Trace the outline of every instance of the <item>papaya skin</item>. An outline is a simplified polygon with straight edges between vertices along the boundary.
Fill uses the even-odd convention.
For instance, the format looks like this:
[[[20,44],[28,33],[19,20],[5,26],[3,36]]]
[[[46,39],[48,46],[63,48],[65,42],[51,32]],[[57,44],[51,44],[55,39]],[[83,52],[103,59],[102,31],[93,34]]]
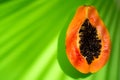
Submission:
[[[75,15],[74,17],[69,25],[69,26],[66,33],[66,38],[65,42],[66,48],[66,52],[68,59],[75,69],[76,68],[79,72],[87,74],[88,73],[94,73],[101,69],[107,62],[110,56],[110,52],[111,46],[110,37],[107,29],[106,28],[106,27],[101,19],[98,14],[97,9],[96,11],[95,7],[91,6],[80,6],[77,10]],[[79,35],[79,31],[81,28],[81,26],[85,20],[85,19],[89,19],[90,23],[95,27],[96,27],[97,32],[98,36],[101,40],[101,44],[102,46],[101,51],[99,57],[94,59],[91,64],[88,64],[84,56],[80,53],[79,44],[79,39],[80,41]]]

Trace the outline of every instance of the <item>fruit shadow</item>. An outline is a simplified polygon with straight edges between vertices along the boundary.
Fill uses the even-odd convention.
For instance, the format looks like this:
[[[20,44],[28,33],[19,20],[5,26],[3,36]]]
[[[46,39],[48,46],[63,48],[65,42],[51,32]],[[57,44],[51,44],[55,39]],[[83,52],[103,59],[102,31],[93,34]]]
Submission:
[[[58,62],[60,66],[64,73],[71,77],[76,79],[81,78],[85,78],[91,75],[91,73],[87,74],[84,74],[76,70],[70,63],[67,57],[65,47],[65,41],[66,31],[68,27],[69,23],[66,23],[59,36],[58,41],[58,48],[57,52],[58,50],[57,56]]]

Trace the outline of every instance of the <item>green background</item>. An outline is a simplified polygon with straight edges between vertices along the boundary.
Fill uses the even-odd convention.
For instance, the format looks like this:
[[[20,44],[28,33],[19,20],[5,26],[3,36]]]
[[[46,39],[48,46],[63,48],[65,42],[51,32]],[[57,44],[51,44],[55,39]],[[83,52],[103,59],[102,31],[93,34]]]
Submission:
[[[120,0],[20,0],[16,1],[4,0],[0,0],[0,80],[120,80]],[[111,54],[110,59],[106,65],[99,71],[96,73],[84,78],[75,78],[70,75],[78,75],[74,73],[65,74],[67,73],[62,69],[61,68],[57,56],[59,52],[57,51],[58,45],[58,41],[60,32],[64,30],[64,28],[67,28],[77,8],[82,5],[91,5],[95,6],[98,11],[100,16],[106,25],[110,33],[112,44]],[[65,49],[62,46],[61,49]]]

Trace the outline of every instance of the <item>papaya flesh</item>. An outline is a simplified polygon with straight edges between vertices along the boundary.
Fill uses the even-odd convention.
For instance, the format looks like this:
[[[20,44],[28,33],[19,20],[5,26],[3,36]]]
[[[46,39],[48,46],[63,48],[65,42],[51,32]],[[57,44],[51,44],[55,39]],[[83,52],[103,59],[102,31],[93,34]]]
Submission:
[[[66,52],[68,59],[73,66],[75,68],[82,73],[88,74],[86,73],[92,73],[96,72],[102,68],[107,62],[109,58],[110,54],[111,45],[109,32],[108,31],[105,25],[101,19],[95,7],[91,6],[82,6],[78,8],[74,17],[69,25],[69,26],[66,33],[66,38],[65,42],[66,48]]]

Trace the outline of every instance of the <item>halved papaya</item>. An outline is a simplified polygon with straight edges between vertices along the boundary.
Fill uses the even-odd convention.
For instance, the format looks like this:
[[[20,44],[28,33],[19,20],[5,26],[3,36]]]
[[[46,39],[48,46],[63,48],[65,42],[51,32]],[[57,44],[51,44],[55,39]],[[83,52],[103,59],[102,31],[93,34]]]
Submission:
[[[109,33],[106,27],[100,17],[95,7],[91,6],[82,6],[80,7],[79,7],[74,17],[69,25],[69,26],[66,33],[66,38],[65,42],[66,48],[66,52],[68,59],[73,66],[75,68],[82,73],[92,73],[96,72],[102,68],[106,63],[108,60],[110,55],[110,51],[111,45]]]

